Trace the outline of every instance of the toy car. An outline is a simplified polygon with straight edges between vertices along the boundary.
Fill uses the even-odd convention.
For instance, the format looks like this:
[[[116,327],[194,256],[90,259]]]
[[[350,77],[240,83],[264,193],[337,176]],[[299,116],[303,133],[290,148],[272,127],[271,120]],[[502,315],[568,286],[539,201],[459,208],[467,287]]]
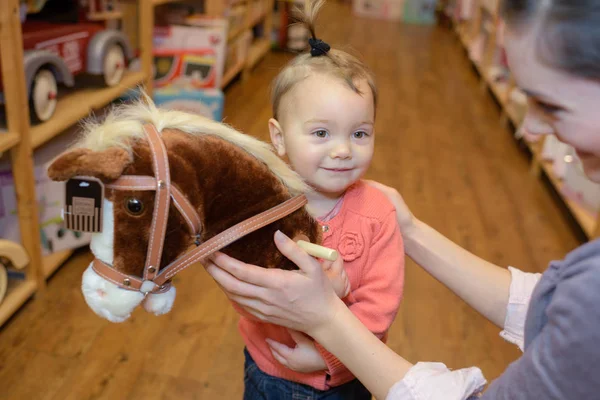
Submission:
[[[40,13],[30,20],[23,21],[22,25],[24,52],[24,62],[26,85],[29,97],[31,119],[35,122],[43,122],[51,118],[55,111],[57,103],[58,82],[70,88],[75,84],[74,76],[85,73],[101,77],[106,86],[115,86],[121,81],[128,63],[134,57],[127,38],[120,30],[106,29],[102,21],[89,21],[83,5],[93,6],[84,0],[70,6],[67,12],[53,11],[61,17],[48,22],[49,17],[43,15],[43,11],[53,5],[64,8],[72,2],[61,0],[48,0]],[[2,91],[2,83],[0,79],[0,91]],[[0,102],[3,103],[3,96],[0,96]],[[44,20],[40,20],[42,14]]]

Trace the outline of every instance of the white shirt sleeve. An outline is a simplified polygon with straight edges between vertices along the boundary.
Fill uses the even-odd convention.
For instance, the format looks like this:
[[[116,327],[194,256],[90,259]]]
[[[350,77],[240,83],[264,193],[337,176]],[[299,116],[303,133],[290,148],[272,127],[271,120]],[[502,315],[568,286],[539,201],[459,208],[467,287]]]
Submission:
[[[418,363],[409,370],[402,380],[396,383],[389,392],[385,400],[466,400],[478,398],[487,382],[479,368],[469,368],[451,371],[443,363]],[[499,335],[507,341],[517,345],[523,351],[524,341],[524,326],[531,295],[542,274],[526,273],[514,268],[509,267],[512,277],[504,329]]]
[[[518,346],[523,352],[524,348],[524,327],[530,300],[534,289],[541,277],[540,273],[526,273],[514,268],[509,267],[512,277],[510,289],[509,301],[507,307],[504,325],[504,330],[500,332],[500,336],[505,340]]]
[[[390,390],[385,400],[461,400],[477,398],[484,388],[486,381],[480,369],[478,368],[469,368],[451,371],[443,363],[416,363],[409,371],[402,380],[395,384]]]

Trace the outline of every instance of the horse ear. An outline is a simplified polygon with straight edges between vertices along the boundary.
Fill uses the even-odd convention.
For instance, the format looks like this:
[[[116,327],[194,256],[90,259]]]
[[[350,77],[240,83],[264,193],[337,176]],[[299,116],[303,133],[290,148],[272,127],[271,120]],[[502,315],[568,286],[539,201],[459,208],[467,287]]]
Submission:
[[[132,156],[124,149],[117,147],[112,147],[100,152],[82,148],[77,148],[67,151],[56,158],[51,164],[48,169],[48,175],[52,180],[59,181],[64,181],[76,176],[92,176],[106,181],[114,180],[120,177],[127,166],[133,162]]]

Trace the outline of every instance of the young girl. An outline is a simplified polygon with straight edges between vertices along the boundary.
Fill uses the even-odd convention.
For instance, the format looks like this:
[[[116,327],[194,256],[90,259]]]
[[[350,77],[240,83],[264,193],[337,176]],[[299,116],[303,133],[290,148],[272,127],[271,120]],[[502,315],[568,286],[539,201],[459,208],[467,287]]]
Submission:
[[[385,341],[387,332],[396,315],[402,295],[404,276],[404,253],[394,207],[383,194],[360,180],[369,167],[373,154],[375,133],[374,124],[376,101],[376,88],[373,75],[363,63],[345,52],[334,50],[315,36],[313,21],[323,1],[319,1],[300,18],[311,32],[311,51],[292,60],[275,79],[272,96],[274,117],[269,122],[271,139],[278,154],[288,159],[290,164],[315,190],[308,194],[308,210],[322,225],[324,246],[338,250],[341,258],[330,269],[330,276],[338,293],[352,311],[372,332]],[[242,314],[239,327],[246,345],[245,384],[244,399],[371,399],[371,395],[337,359],[309,337],[271,324],[266,324]],[[344,285],[346,280],[350,283],[349,294]]]

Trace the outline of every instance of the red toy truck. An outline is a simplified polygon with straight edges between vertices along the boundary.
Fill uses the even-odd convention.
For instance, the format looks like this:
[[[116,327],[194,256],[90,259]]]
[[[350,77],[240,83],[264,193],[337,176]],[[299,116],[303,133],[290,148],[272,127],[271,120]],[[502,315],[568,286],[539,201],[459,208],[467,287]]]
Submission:
[[[90,10],[96,13],[100,6],[108,3],[104,0],[75,0],[71,1],[59,0],[41,1],[40,11],[28,17],[22,24],[24,51],[24,63],[26,83],[29,96],[31,117],[34,122],[43,122],[51,118],[56,108],[58,83],[71,87],[75,84],[74,76],[85,73],[102,77],[107,86],[117,85],[123,77],[127,64],[133,57],[132,50],[126,36],[119,30],[105,28],[103,21],[93,21],[89,18],[100,14],[90,14]],[[0,93],[0,103],[4,103],[4,96]],[[0,92],[2,91],[2,83],[0,79]],[[27,11],[33,11],[30,5]],[[22,12],[22,19],[26,12]]]

